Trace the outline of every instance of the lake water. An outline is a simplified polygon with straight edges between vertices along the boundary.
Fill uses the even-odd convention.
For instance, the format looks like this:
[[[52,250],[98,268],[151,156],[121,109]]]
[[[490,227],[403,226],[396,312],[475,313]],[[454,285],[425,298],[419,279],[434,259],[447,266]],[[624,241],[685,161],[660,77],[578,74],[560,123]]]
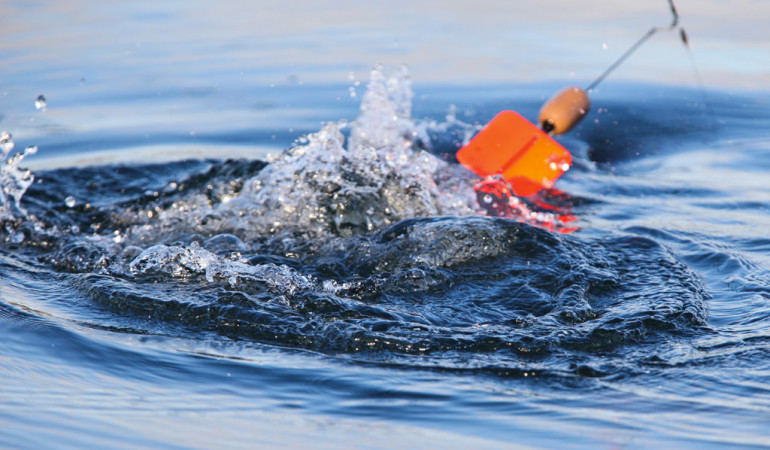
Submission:
[[[0,446],[14,448],[77,447],[480,447],[690,447],[770,445],[770,75],[766,4],[748,1],[676,3],[691,44],[688,52],[674,31],[660,31],[592,93],[592,109],[582,124],[559,140],[573,153],[574,165],[557,183],[558,190],[527,201],[528,207],[576,216],[576,232],[555,233],[553,223],[483,215],[473,188],[475,177],[454,162],[454,151],[499,111],[510,108],[533,120],[544,100],[568,84],[586,85],[652,26],[671,23],[667,2],[440,2],[239,2],[137,2],[114,4],[80,1],[7,1],[0,4],[0,131],[7,131],[0,211]],[[25,158],[11,157],[34,145]]]

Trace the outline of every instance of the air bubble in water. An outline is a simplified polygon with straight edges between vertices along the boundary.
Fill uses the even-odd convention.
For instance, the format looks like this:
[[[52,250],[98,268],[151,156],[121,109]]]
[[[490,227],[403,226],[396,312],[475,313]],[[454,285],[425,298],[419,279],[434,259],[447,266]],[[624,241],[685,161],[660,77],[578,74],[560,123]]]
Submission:
[[[77,203],[76,199],[72,196],[67,196],[64,201],[66,206],[69,208],[73,208],[76,204]]]
[[[44,95],[39,95],[36,100],[35,103],[35,108],[38,110],[46,110],[47,106],[47,101]]]

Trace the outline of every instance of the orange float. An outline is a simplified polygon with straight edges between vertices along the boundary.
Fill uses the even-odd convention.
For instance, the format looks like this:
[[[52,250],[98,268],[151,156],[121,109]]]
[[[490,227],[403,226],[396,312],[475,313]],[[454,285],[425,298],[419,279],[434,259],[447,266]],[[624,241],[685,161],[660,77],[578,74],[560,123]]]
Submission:
[[[533,195],[545,188],[551,188],[555,182],[572,164],[571,154],[550,136],[542,130],[514,111],[507,110],[501,112],[491,121],[465,146],[455,154],[459,162],[478,175],[483,177],[499,175],[510,184],[515,195],[524,197]]]

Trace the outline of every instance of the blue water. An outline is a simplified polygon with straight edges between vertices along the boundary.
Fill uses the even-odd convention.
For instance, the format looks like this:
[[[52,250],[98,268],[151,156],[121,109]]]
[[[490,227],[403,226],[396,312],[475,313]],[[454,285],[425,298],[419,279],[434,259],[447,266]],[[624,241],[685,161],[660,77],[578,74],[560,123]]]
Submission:
[[[577,218],[578,231],[563,234],[510,218],[486,217],[475,202],[474,178],[452,160],[459,144],[503,108],[534,118],[543,100],[568,83],[585,84],[652,24],[668,22],[667,9],[631,4],[594,11],[565,4],[550,16],[530,6],[488,1],[471,10],[461,4],[364,6],[343,2],[276,7],[230,1],[213,10],[201,2],[99,6],[84,2],[9,2],[1,7],[0,131],[13,133],[13,155],[34,144],[39,152],[3,166],[3,189],[21,196],[18,208],[10,197],[0,209],[0,444],[7,447],[341,447],[497,447],[516,444],[549,447],[763,446],[770,443],[770,249],[770,96],[761,64],[768,51],[753,44],[764,25],[743,16],[742,2],[735,2],[732,20],[745,20],[744,34],[708,25],[727,14],[716,7],[677,4],[692,41],[698,76],[676,36],[660,35],[592,94],[592,111],[581,125],[559,140],[573,152],[574,165],[556,185],[564,193],[541,196]],[[35,109],[35,98],[45,95],[46,109]]]

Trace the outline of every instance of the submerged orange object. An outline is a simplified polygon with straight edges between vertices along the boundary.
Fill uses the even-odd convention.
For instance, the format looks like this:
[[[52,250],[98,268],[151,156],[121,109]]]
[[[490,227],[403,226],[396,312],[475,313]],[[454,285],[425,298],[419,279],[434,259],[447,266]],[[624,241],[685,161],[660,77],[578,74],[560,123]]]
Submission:
[[[545,188],[551,188],[555,182],[572,164],[571,154],[562,146],[542,130],[514,111],[507,110],[501,112],[466,145],[457,152],[456,156],[459,162],[479,176],[501,175],[503,179],[510,183],[515,195],[523,197],[533,195]]]

